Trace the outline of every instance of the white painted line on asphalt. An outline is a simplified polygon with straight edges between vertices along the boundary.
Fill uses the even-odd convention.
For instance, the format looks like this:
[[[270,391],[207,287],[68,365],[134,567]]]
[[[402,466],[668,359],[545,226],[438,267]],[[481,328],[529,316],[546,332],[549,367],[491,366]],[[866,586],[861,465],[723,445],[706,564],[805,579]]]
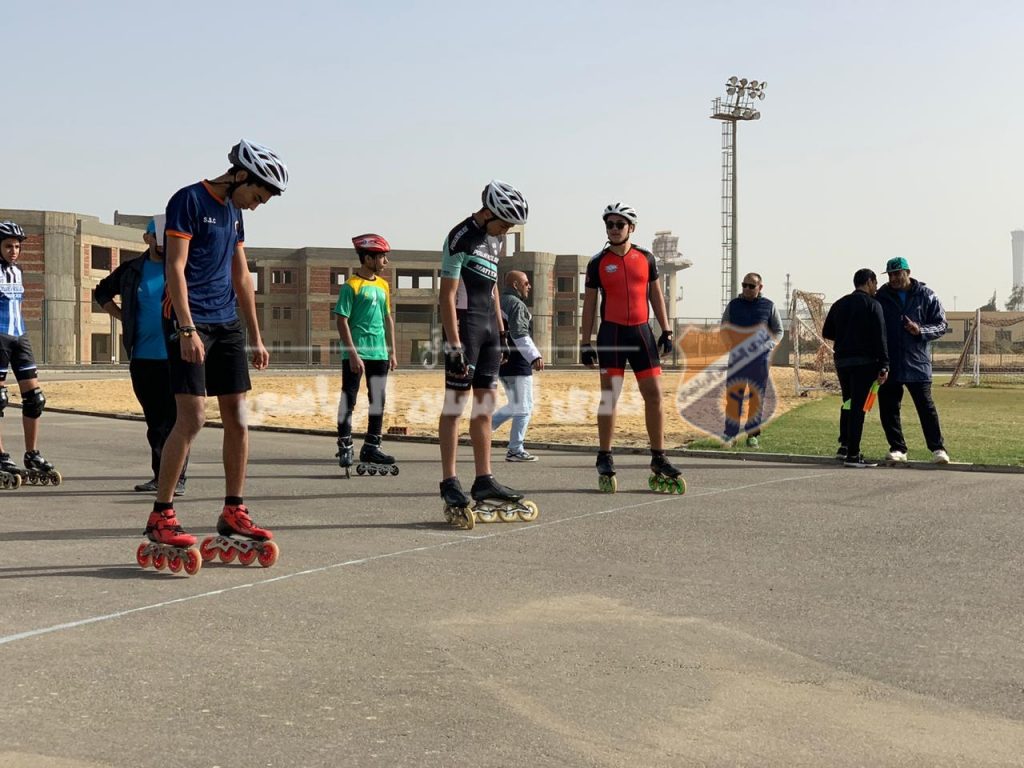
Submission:
[[[768,480],[736,487],[680,496],[668,495],[634,504],[583,513],[564,518],[525,525],[494,523],[487,525],[497,528],[494,532],[480,535],[451,533],[442,535],[459,537],[454,540],[360,558],[304,570],[215,590],[74,621],[0,637],[0,645],[121,618],[146,611],[155,610],[191,601],[223,595],[236,591],[329,571],[340,568],[365,564],[443,548],[455,545],[550,527],[589,518],[633,510],[670,501],[681,501],[688,497],[703,497],[744,490],[774,484],[820,478],[829,472]]]

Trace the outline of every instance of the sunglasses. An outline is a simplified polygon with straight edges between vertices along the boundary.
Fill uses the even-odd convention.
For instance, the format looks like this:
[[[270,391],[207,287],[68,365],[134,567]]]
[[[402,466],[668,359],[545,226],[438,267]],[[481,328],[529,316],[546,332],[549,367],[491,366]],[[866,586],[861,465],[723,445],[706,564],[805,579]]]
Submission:
[[[747,289],[753,289],[757,288],[757,284],[743,282],[745,283],[741,283],[742,288]]]
[[[628,223],[624,221],[606,221],[606,229],[617,229],[615,230],[624,229]]]

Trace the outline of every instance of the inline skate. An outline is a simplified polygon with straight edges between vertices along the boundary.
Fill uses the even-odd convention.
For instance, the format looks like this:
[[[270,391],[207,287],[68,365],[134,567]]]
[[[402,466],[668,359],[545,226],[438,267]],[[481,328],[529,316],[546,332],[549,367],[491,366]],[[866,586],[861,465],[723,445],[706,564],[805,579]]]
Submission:
[[[9,454],[4,452],[0,452],[0,488],[5,489],[16,489],[20,487],[22,483],[22,470],[12,461]]]
[[[359,463],[356,468],[357,474],[361,476],[365,474],[385,476],[389,474],[394,476],[399,474],[399,468],[394,457],[383,452],[380,447],[382,436],[367,434],[359,456]]]
[[[685,494],[686,489],[686,483],[680,470],[673,466],[668,460],[663,452],[654,452],[650,466],[651,472],[648,483],[650,490],[665,493]]]
[[[25,475],[28,483],[34,485],[45,485],[50,484],[56,486],[60,485],[62,481],[62,475],[54,469],[54,465],[41,456],[38,450],[28,451],[24,454]]]
[[[610,451],[599,451],[597,457],[596,465],[599,476],[599,491],[606,493],[615,493],[617,489],[617,482],[615,476],[614,461]]]
[[[354,451],[351,437],[347,438],[338,438],[337,442],[338,448],[336,455],[339,461],[339,465],[345,472],[346,479],[350,478],[350,468],[353,463],[353,459]]]
[[[514,522],[517,518],[527,523],[535,520],[539,514],[539,507],[532,501],[522,501],[524,495],[498,483],[492,475],[484,475],[476,478],[471,489],[471,495],[474,502],[472,513],[480,522],[489,523],[499,520],[503,522]]]
[[[444,515],[447,523],[469,530],[473,529],[475,524],[474,516],[470,507],[471,499],[465,495],[457,477],[453,477],[443,481],[439,484],[441,497],[445,504]]]
[[[219,556],[222,563],[230,563],[237,557],[240,564],[247,566],[256,561],[264,568],[274,565],[279,555],[279,547],[272,540],[273,534],[268,530],[257,527],[253,522],[245,505],[232,506],[225,505],[217,523],[218,536],[205,538],[199,548],[203,561],[210,561]]]
[[[139,545],[135,556],[140,567],[146,568],[152,565],[157,571],[166,568],[175,574],[183,570],[188,575],[194,575],[199,572],[202,562],[199,549],[195,546],[196,537],[184,531],[179,522],[173,509],[169,509],[160,512],[154,511],[150,514],[145,531],[148,540]]]

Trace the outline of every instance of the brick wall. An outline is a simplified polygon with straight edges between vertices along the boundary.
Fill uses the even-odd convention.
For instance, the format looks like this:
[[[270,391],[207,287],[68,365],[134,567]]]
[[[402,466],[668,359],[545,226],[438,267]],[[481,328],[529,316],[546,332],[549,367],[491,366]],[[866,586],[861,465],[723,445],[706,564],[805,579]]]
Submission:
[[[43,278],[45,264],[44,239],[43,235],[30,235],[23,241],[18,263],[24,274],[25,289],[22,308],[23,316],[26,322],[41,320],[45,289]]]

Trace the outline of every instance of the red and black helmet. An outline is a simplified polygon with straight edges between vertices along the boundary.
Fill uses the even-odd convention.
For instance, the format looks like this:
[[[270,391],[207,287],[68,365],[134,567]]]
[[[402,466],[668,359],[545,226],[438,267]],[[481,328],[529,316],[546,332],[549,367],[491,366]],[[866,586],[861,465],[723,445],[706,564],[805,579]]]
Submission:
[[[369,233],[357,236],[352,239],[353,245],[357,252],[361,254],[380,254],[387,253],[391,251],[390,245],[386,239],[378,234]]]

